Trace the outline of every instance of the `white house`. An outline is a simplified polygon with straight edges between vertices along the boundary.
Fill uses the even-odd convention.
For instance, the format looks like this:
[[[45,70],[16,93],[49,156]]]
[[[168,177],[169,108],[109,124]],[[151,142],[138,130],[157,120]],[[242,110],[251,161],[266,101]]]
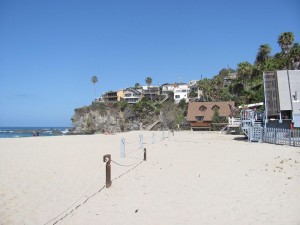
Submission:
[[[174,99],[176,104],[180,102],[181,99],[185,99],[186,102],[188,102],[189,87],[188,84],[184,83],[179,83],[178,85],[177,83],[174,89]]]
[[[166,84],[161,85],[161,91],[162,89],[161,94],[169,94],[174,92],[175,85],[173,84],[166,83]]]
[[[123,99],[128,103],[134,104],[138,102],[140,99],[142,95],[142,91],[143,90],[135,89],[128,88],[124,90],[124,94]]]

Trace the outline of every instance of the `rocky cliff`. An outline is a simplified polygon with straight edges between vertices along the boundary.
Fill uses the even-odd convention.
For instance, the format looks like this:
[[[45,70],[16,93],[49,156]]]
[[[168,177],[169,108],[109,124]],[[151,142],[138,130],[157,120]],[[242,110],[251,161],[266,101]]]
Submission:
[[[130,105],[125,102],[120,102],[112,104],[96,102],[89,106],[75,109],[72,119],[73,128],[68,134],[91,134],[97,132],[107,132],[112,133],[135,130],[154,129],[152,130],[171,128],[175,127],[177,122],[178,124],[183,117],[185,109],[175,105],[172,101],[168,101],[162,104],[150,101],[144,100],[134,105]]]

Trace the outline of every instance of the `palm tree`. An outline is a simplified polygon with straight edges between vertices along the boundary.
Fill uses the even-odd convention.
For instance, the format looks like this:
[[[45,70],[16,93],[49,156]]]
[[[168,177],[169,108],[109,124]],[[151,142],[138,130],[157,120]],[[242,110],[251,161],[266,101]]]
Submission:
[[[281,48],[283,53],[286,55],[286,69],[289,69],[289,53],[291,49],[292,45],[294,41],[294,34],[291,32],[285,32],[278,36],[278,41],[277,41]]]
[[[92,83],[94,83],[94,87],[95,101],[96,99],[96,89],[95,85],[98,81],[98,80],[97,76],[93,76],[91,79]]]
[[[150,77],[146,77],[145,81],[148,86],[148,90],[150,94],[150,98],[151,98],[151,94],[150,87],[152,83],[152,78]]]
[[[300,69],[300,47],[299,43],[294,43],[293,47],[291,49],[290,53],[292,61],[292,65],[293,69]]]
[[[284,53],[287,54],[291,48],[292,45],[294,41],[294,34],[291,32],[285,32],[280,35],[279,34],[278,40],[279,41],[277,41],[281,48]]]
[[[135,87],[136,89],[140,88],[140,84],[139,83],[135,83]]]
[[[204,101],[208,101],[211,100],[212,88],[211,80],[207,78],[205,78],[201,80],[198,83],[199,89],[202,93],[202,96]]]
[[[253,66],[248,62],[246,61],[244,62],[242,62],[238,64],[238,69],[237,69],[239,76],[242,76],[244,88],[247,88],[247,83],[248,83],[247,81],[249,78],[252,79]]]
[[[261,44],[258,52],[256,58],[255,64],[262,64],[264,63],[270,58],[271,48],[268,44],[263,44],[262,46]]]

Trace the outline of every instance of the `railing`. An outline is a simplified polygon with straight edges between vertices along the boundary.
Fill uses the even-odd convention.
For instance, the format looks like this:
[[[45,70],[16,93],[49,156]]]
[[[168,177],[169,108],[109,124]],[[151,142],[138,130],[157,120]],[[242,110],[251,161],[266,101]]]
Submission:
[[[241,123],[241,119],[239,118],[229,117],[228,120],[228,126],[231,127],[239,127]]]
[[[283,145],[288,145],[293,146],[300,147],[300,130],[293,130],[278,128],[262,128],[263,130],[262,141],[268,143]]]

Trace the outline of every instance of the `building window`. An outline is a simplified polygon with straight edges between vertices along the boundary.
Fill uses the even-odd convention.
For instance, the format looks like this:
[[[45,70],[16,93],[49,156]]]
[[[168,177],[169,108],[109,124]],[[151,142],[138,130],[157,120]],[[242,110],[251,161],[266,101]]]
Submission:
[[[194,118],[198,121],[203,121],[204,117],[205,116],[197,116]]]
[[[221,108],[219,106],[215,105],[212,107],[212,110],[219,110]]]
[[[175,95],[176,100],[178,98],[180,98],[180,95]]]
[[[199,109],[201,111],[206,111],[207,108],[206,107],[202,105]]]

